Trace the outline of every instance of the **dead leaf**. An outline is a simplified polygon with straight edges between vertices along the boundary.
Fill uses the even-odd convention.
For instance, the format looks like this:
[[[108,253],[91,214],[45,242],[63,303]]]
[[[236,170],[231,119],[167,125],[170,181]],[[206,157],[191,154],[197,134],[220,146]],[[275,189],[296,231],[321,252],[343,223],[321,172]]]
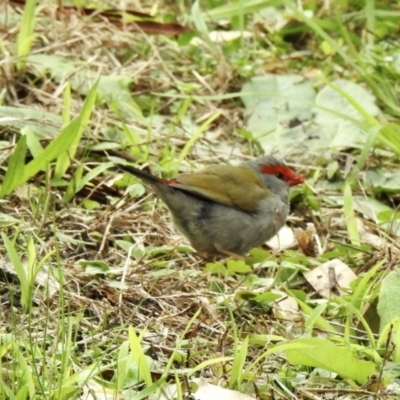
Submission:
[[[114,389],[110,389],[98,383],[93,379],[91,379],[83,386],[81,395],[77,398],[80,400],[116,400],[123,399],[123,396],[116,393]]]
[[[288,320],[297,321],[302,318],[301,314],[299,313],[299,309],[298,304],[295,299],[294,299],[284,292],[276,289],[272,289],[271,292],[277,294],[281,295],[281,298],[273,302],[273,311],[275,316],[282,319]]]
[[[221,400],[254,400],[255,398],[239,392],[238,391],[226,389],[209,383],[206,379],[202,378],[197,378],[192,380],[198,385],[198,389],[195,394],[196,400],[214,400],[212,399]]]
[[[336,295],[342,295],[346,293],[339,288],[346,288],[350,287],[350,282],[357,278],[352,270],[344,263],[338,259],[333,259],[321,265],[311,271],[304,273],[305,278],[320,295],[324,297],[330,298]]]
[[[201,377],[202,378],[196,378],[190,381],[194,383],[199,387],[195,393],[191,393],[192,398],[198,400],[254,400],[256,397],[251,397],[247,395],[234,390],[227,389],[211,384],[205,379]],[[164,390],[159,400],[168,400],[172,399],[177,398],[177,391],[176,384],[172,384],[167,386]]]
[[[366,244],[371,245],[373,248],[381,250],[390,247],[392,253],[399,253],[400,251],[399,249],[391,245],[391,243],[387,240],[370,231],[365,225],[363,221],[359,218],[356,219],[357,228],[359,232],[361,241]]]
[[[289,227],[285,225],[280,230],[277,234],[268,241],[266,242],[267,246],[271,248],[273,250],[283,250],[291,248],[296,246],[297,242],[294,234],[292,229]]]
[[[209,34],[209,38],[211,42],[218,43],[230,42],[231,41],[242,38],[244,39],[253,37],[253,33],[246,31],[224,31],[218,30],[220,31],[211,31]],[[198,46],[203,44],[203,40],[198,37],[193,37],[190,44]]]
[[[307,223],[307,226],[305,230],[298,228],[293,228],[295,238],[297,239],[298,245],[301,251],[307,256],[316,257],[316,252],[314,246],[314,240],[316,233],[316,229],[314,223]]]

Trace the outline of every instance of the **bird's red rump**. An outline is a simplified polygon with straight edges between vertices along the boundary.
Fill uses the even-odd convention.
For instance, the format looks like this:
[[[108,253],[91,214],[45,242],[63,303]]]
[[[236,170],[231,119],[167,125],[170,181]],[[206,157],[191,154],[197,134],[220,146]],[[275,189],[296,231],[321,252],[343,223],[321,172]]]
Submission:
[[[265,174],[274,175],[283,180],[290,186],[298,185],[305,182],[305,178],[298,174],[288,167],[284,165],[265,165],[260,167],[260,171]]]

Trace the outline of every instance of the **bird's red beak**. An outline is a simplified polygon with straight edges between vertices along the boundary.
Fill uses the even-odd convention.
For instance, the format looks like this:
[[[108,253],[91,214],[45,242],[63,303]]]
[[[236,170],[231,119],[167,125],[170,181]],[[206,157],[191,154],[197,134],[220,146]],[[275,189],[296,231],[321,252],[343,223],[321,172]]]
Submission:
[[[302,176],[298,174],[293,171],[292,170],[290,176],[287,177],[287,183],[289,186],[293,186],[304,183],[305,182],[305,178]]]

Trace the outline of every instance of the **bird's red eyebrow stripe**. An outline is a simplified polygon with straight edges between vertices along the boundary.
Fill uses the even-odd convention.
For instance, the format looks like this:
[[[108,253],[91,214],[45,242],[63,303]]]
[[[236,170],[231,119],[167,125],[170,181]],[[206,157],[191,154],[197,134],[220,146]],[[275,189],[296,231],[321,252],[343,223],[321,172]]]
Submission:
[[[291,186],[303,183],[306,179],[304,177],[298,174],[288,167],[283,165],[264,165],[266,166],[261,166],[260,170],[262,173],[274,175],[275,174],[281,174],[283,175],[283,179],[287,182],[289,186]]]
[[[289,167],[280,165],[265,165],[260,167],[260,171],[263,173],[268,174],[275,174],[280,173],[284,175],[285,176],[289,173],[293,172]]]

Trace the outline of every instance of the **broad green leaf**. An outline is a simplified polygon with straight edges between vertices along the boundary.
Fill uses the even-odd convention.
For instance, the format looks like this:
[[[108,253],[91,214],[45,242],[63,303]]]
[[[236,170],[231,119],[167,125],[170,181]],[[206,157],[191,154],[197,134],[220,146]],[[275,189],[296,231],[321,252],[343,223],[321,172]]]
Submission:
[[[396,270],[390,272],[382,281],[382,282],[379,294],[379,299],[377,309],[379,315],[381,319],[380,327],[381,331],[389,322],[395,318],[400,318],[400,270]]]
[[[372,198],[368,198],[361,196],[353,196],[355,210],[361,213],[366,217],[373,221],[377,221],[378,217],[377,216],[384,212],[392,213],[393,217],[395,214],[395,210],[382,202],[376,199]],[[396,219],[390,220],[391,221],[380,224],[381,229],[387,230],[400,237],[400,220]]]
[[[243,260],[228,260],[226,267],[229,274],[236,274],[234,273],[243,274],[248,273],[252,271],[252,268],[246,264]]]
[[[62,82],[67,76],[69,79],[69,83],[72,89],[82,94],[87,94],[91,89],[91,83],[98,80],[98,87],[97,91],[99,96],[107,101],[112,109],[117,108],[122,114],[130,117],[134,115],[145,127],[148,123],[147,119],[143,117],[141,108],[132,97],[131,88],[133,81],[131,77],[127,75],[102,75],[98,76],[98,73],[87,68],[83,68],[83,63],[79,61],[65,58],[57,55],[41,54],[30,54],[28,62],[43,74],[49,74],[57,81]],[[64,106],[68,107],[69,102],[67,94],[65,94],[64,101]],[[67,110],[65,108],[63,113],[64,121],[68,120],[66,117]]]
[[[388,170],[387,171],[381,170],[372,170],[367,172],[367,180],[369,184],[379,191],[391,193],[399,193],[400,189],[400,170],[396,170],[392,171]]]
[[[319,155],[323,149],[331,152],[350,147],[363,148],[363,153],[358,165],[362,166],[370,149],[381,136],[379,131],[384,130],[375,117],[379,114],[375,97],[363,87],[353,82],[342,79],[327,83],[316,95],[313,88],[313,81],[298,75],[267,75],[255,77],[243,85],[241,92],[241,98],[249,114],[246,130],[252,132],[253,136],[260,144],[266,153],[272,153],[277,152],[283,155],[291,153],[300,153],[306,151],[311,154]]]
[[[298,143],[302,141],[302,132],[301,121],[306,121],[312,119],[312,109],[315,99],[315,94],[312,83],[299,75],[277,75],[268,74],[256,77],[244,84],[240,94],[249,116],[245,129],[253,134],[253,136],[267,153],[279,152],[284,155],[299,147]],[[299,121],[296,126],[290,127],[291,121]]]
[[[85,272],[92,275],[103,274],[109,271],[110,269],[109,265],[106,263],[102,261],[94,261],[96,260],[90,261],[81,260],[78,262],[85,270]]]
[[[62,124],[62,120],[60,116],[55,114],[43,111],[36,108],[0,106],[0,126],[11,126],[20,131],[29,127],[34,132],[43,138],[52,139],[58,134]]]
[[[289,363],[296,365],[301,365],[319,368],[339,374],[341,377],[353,379],[362,384],[365,384],[370,376],[375,373],[375,366],[373,362],[361,360],[356,353],[349,347],[345,347],[337,346],[327,339],[317,338],[299,338],[290,343],[308,346],[307,348],[297,348],[285,350]]]

